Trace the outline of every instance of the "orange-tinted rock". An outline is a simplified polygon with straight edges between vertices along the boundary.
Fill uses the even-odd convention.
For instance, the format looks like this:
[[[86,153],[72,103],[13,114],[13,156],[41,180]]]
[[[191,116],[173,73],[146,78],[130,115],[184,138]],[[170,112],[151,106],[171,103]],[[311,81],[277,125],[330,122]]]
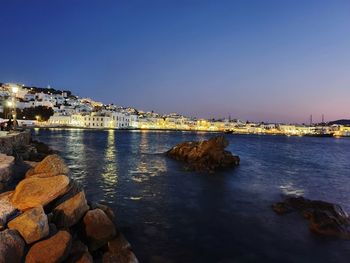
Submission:
[[[85,214],[89,209],[89,207],[86,200],[85,195],[83,191],[81,191],[71,198],[65,201],[56,207],[53,211],[54,217],[54,221],[58,227],[69,227],[77,223]]]
[[[39,207],[33,208],[26,211],[8,223],[8,228],[17,230],[25,240],[28,245],[36,241],[46,237],[49,233],[49,226],[47,217],[43,209],[40,205]]]
[[[69,182],[69,178],[64,175],[53,176],[55,177],[41,178],[30,178],[22,180],[17,186],[12,196],[11,201],[13,205],[18,209],[23,210],[34,207],[39,206],[44,206],[53,200],[66,192]]]
[[[168,151],[167,155],[177,160],[185,162],[189,168],[198,171],[210,172],[214,172],[215,170],[232,167],[239,165],[240,160],[238,156],[234,156],[229,152],[224,150],[228,146],[228,142],[223,136],[219,136],[205,141],[195,142],[184,142],[177,145]]]
[[[27,171],[26,177],[30,177],[36,174],[42,174],[41,177],[47,176],[66,175],[69,173],[69,169],[67,165],[65,163],[62,158],[55,154],[46,157],[33,168],[35,169]]]
[[[7,229],[5,230],[0,232],[0,263],[7,263],[9,262],[14,263],[18,263],[22,262],[22,258],[24,253],[25,243],[24,241],[16,230],[11,230]]]
[[[28,263],[58,263],[64,261],[68,256],[70,252],[72,240],[71,235],[66,231],[59,231],[57,234],[47,239],[34,244],[30,249],[26,257],[25,262]]]
[[[95,209],[87,212],[83,219],[86,236],[88,240],[89,251],[93,251],[103,246],[116,235],[116,229],[113,223],[104,212],[100,209]]]

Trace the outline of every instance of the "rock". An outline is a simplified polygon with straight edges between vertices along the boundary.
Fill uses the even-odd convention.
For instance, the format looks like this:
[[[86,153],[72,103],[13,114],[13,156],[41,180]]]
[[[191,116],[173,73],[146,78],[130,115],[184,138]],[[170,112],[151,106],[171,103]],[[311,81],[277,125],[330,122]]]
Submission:
[[[109,241],[108,241],[107,245],[108,247],[108,251],[112,253],[113,254],[117,254],[121,251],[127,249],[131,249],[131,245],[130,244],[121,233],[117,237]]]
[[[78,222],[85,214],[89,209],[89,207],[85,198],[85,195],[83,191],[82,191],[77,194],[71,198],[67,200],[58,206],[53,210],[54,219],[53,220],[59,228],[60,227],[70,227]]]
[[[49,229],[48,220],[46,215],[41,205],[37,207],[33,208],[26,211],[8,223],[8,228],[17,230],[25,240],[27,244],[30,244],[41,239],[46,237],[49,233]]]
[[[135,255],[132,251],[127,249],[128,250],[124,250],[117,254],[112,254],[114,253],[108,252],[104,253],[102,260],[103,263],[137,263],[139,262]]]
[[[12,204],[10,200],[13,193],[13,191],[10,191],[0,194],[0,228],[6,225],[10,217],[16,213],[16,209]]]
[[[34,167],[30,168],[29,168],[25,174],[25,178],[28,178],[34,175],[35,173]]]
[[[238,156],[234,156],[229,152],[224,150],[228,145],[228,141],[222,136],[218,136],[205,141],[195,142],[184,142],[177,145],[165,153],[169,156],[177,160],[183,161],[187,164],[190,169],[198,171],[210,172],[214,172],[215,170],[227,168],[232,167],[239,165],[240,160]]]
[[[69,182],[69,178],[64,175],[59,175],[54,177],[42,178],[30,178],[22,180],[17,186],[12,196],[11,201],[13,205],[18,209],[23,210],[34,207],[39,206],[44,206],[56,198],[62,195],[66,192]]]
[[[67,261],[67,262],[74,263],[88,263],[93,262],[92,256],[91,255],[88,250],[87,246],[79,240],[75,240],[72,245],[70,255]]]
[[[93,263],[93,259],[90,253],[88,252],[84,252],[81,256],[74,261],[74,263]]]
[[[289,212],[296,211],[300,212],[309,222],[309,229],[314,232],[318,234],[330,236],[334,236],[346,239],[350,239],[350,219],[346,212],[339,205],[317,200],[309,200],[302,197],[287,197],[283,202],[279,202],[273,205],[272,207],[275,212],[279,214],[284,214]]]
[[[103,210],[104,213],[108,216],[111,221],[115,221],[116,218],[114,213],[112,209],[106,205],[105,205],[98,203],[94,203],[91,205],[91,209],[95,209],[98,208],[102,210]]]
[[[7,183],[5,182],[9,181],[12,174],[15,158],[12,156],[8,156],[4,154],[0,154],[0,182]]]
[[[60,175],[66,175],[70,172],[68,167],[62,159],[62,158],[55,154],[46,157],[39,163],[35,166],[33,171],[28,171],[26,175],[26,177],[30,177],[36,174],[41,174],[40,178],[41,177],[44,177]]]
[[[129,243],[124,237],[121,233],[117,237],[109,241],[108,240],[107,248],[108,246],[108,250],[103,256],[103,262],[106,263],[118,262],[119,263],[137,263],[138,261],[136,257],[133,252]]]
[[[5,230],[0,232],[0,263],[5,263],[9,262],[14,263],[18,263],[22,262],[22,258],[24,254],[25,243],[24,241],[16,230],[11,230],[7,229]]]
[[[112,221],[108,217],[102,210],[97,208],[98,209],[91,210],[87,212],[83,219],[84,225],[85,234],[87,238],[88,242],[89,250],[94,251],[106,244],[110,240],[116,235],[116,229]]]
[[[83,191],[84,191],[82,186],[74,180],[70,180],[70,182],[65,193],[59,197],[57,198],[47,206],[48,210],[50,211],[52,210],[69,199],[73,198],[74,196]]]
[[[71,235],[66,231],[59,231],[57,234],[47,239],[34,244],[30,249],[26,257],[25,263],[42,263],[40,262],[47,263],[56,263],[64,261],[68,256],[70,252],[72,240]]]

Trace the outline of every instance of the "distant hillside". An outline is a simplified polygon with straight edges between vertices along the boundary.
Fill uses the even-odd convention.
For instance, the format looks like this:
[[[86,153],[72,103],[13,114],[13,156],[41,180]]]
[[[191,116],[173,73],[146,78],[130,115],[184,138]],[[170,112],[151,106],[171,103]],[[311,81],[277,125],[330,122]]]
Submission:
[[[340,125],[346,125],[350,126],[350,119],[339,119],[341,120],[337,120],[329,122],[329,125],[337,124]]]
[[[70,96],[72,95],[71,91],[65,90],[61,91],[63,90],[58,90],[51,88],[47,88],[33,87],[29,87],[25,86],[22,88],[29,89],[30,89],[32,93],[38,93],[42,92],[46,94],[62,94],[62,92],[66,92],[68,96]]]

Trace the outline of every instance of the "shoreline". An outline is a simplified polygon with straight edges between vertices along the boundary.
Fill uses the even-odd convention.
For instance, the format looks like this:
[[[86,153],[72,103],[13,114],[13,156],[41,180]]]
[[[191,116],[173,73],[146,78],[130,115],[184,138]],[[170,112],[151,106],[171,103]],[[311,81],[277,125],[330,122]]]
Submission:
[[[320,138],[333,138],[337,139],[344,138],[350,138],[350,136],[324,136],[302,135],[287,134],[279,133],[235,133],[237,132],[232,133],[228,133],[228,134],[223,131],[198,130],[191,130],[169,129],[148,129],[132,128],[128,129],[128,128],[124,129],[116,128],[91,128],[87,127],[65,126],[34,126],[30,127],[26,127],[26,129],[44,129],[42,130],[59,129],[65,130],[74,129],[80,130],[99,131],[108,131],[110,130],[124,132],[153,132],[151,131],[158,132],[177,132],[200,133],[223,134],[230,136],[236,136],[234,135],[243,136],[255,135],[258,136],[270,136],[293,137],[299,137]]]

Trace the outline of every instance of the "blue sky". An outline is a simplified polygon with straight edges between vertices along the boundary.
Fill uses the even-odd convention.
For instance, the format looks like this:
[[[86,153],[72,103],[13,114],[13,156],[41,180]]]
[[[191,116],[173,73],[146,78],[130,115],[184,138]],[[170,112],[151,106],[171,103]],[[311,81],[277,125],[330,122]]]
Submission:
[[[62,1],[14,1],[0,1],[1,18],[0,27],[0,82],[20,82],[28,85],[45,86],[50,85],[55,88],[72,90],[78,96],[88,96],[104,102],[163,112],[175,112],[202,117],[220,117],[229,116],[255,121],[307,122],[311,113],[316,121],[324,114],[327,119],[350,118],[350,1],[289,1],[285,0],[267,1],[242,0],[238,1],[211,1],[199,0],[177,1],[164,0],[122,1]]]

